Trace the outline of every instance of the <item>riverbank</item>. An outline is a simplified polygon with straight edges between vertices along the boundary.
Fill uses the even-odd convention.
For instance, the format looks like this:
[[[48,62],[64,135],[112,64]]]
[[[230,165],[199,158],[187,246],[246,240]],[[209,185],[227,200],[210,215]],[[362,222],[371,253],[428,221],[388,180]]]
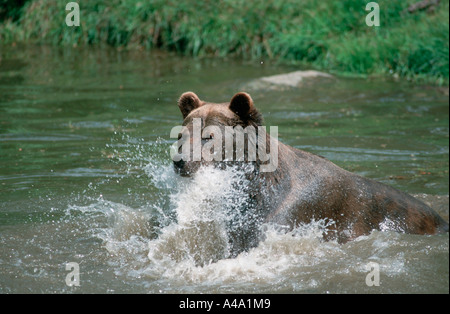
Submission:
[[[233,56],[264,61],[268,59],[301,65],[339,75],[364,76],[391,76],[422,83],[449,85],[449,1],[441,1],[437,6],[409,13],[408,8],[418,0],[377,0],[380,8],[380,27],[368,27],[365,18],[371,12],[365,10],[367,0],[319,1],[270,0],[256,3],[242,0],[232,0],[217,2],[158,0],[149,2],[134,0],[114,0],[110,1],[94,0],[80,3],[80,27],[68,27],[64,21],[69,11],[65,11],[66,0],[30,0],[21,8],[8,9],[15,14],[10,16],[6,15],[0,23],[0,44],[11,44],[25,42],[59,45],[91,45],[106,44],[123,49],[163,49],[197,57],[210,56]]]

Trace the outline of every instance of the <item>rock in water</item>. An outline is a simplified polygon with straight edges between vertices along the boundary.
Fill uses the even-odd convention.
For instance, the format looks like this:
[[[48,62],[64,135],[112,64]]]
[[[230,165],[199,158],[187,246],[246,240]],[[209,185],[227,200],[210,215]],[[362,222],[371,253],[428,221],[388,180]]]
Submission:
[[[331,75],[326,73],[313,70],[309,70],[305,71],[297,71],[276,75],[264,77],[255,80],[248,83],[245,87],[246,89],[255,90],[265,89],[276,90],[283,90],[289,88],[296,88],[300,87],[307,81],[315,79],[328,79],[335,78]]]

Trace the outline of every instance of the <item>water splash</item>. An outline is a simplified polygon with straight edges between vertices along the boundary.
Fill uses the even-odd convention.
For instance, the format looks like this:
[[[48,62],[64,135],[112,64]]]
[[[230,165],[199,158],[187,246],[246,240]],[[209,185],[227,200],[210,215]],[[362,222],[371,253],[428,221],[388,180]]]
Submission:
[[[126,152],[121,152],[121,160],[133,176],[134,167],[146,160],[142,169],[144,176],[135,182],[142,183],[146,178],[148,187],[153,189],[153,198],[136,207],[100,198],[85,206],[71,205],[67,211],[67,217],[82,217],[82,222],[77,219],[78,228],[84,227],[96,238],[101,240],[103,249],[109,254],[105,262],[123,283],[146,287],[146,291],[163,292],[277,292],[376,292],[366,285],[367,263],[376,261],[380,266],[382,292],[411,291],[420,291],[420,284],[428,282],[426,267],[416,261],[429,261],[427,265],[435,264],[435,256],[448,260],[448,234],[441,237],[424,237],[387,232],[374,232],[343,245],[322,239],[333,221],[321,220],[302,225],[289,232],[273,224],[263,224],[259,230],[261,234],[260,243],[237,254],[233,254],[229,236],[236,230],[245,229],[252,220],[257,221],[247,189],[249,183],[243,171],[231,168],[221,170],[210,167],[201,169],[191,178],[182,178],[175,174],[171,163],[151,158],[152,145],[140,145],[134,156],[132,147],[128,147]],[[448,281],[443,279],[436,285],[442,289]],[[448,274],[448,267],[440,272]],[[251,208],[247,212],[241,208]]]
[[[229,232],[237,223],[244,229],[253,218],[250,211],[245,222],[238,208],[247,207],[250,202],[246,189],[248,183],[245,177],[245,173],[230,168],[226,170],[219,170],[212,167],[206,167],[200,169],[191,180],[185,181],[179,192],[171,196],[175,207],[176,221],[164,229],[157,240],[149,241],[149,259],[153,261],[160,260],[163,256],[167,256],[176,262],[187,260],[191,261],[196,265],[203,265],[215,262],[230,255]]]

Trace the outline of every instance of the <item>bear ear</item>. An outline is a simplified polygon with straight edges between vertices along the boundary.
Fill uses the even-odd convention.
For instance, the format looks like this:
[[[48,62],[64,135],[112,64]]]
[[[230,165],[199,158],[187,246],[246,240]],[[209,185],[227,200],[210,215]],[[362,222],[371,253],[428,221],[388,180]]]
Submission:
[[[235,94],[231,100],[229,107],[229,109],[239,116],[242,120],[247,120],[250,116],[251,112],[255,110],[254,106],[253,101],[250,95],[244,92],[240,92],[236,94]]]
[[[181,95],[181,96],[178,102],[178,107],[179,107],[184,119],[188,116],[191,111],[201,106],[201,102],[197,95],[195,93],[191,92],[186,92]]]

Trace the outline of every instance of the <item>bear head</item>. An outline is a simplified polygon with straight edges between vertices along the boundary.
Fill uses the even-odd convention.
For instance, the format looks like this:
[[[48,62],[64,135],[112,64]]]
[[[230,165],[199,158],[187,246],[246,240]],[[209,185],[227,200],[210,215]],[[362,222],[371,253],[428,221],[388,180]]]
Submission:
[[[263,123],[262,116],[256,108],[250,95],[244,92],[240,92],[234,95],[229,103],[214,103],[202,101],[194,92],[187,92],[182,94],[178,102],[178,106],[182,114],[184,120],[182,130],[178,135],[178,152],[180,157],[174,160],[174,167],[177,173],[184,176],[188,176],[196,172],[201,165],[213,164],[215,166],[223,167],[231,163],[235,164],[236,160],[245,161],[246,158],[239,158],[240,153],[236,151],[238,145],[236,145],[236,136],[233,136],[227,143],[227,134],[236,130],[247,130],[251,129],[257,132],[258,128]],[[249,145],[245,144],[241,149],[245,151],[243,155],[244,157]],[[247,141],[249,136],[246,132],[244,135]]]

